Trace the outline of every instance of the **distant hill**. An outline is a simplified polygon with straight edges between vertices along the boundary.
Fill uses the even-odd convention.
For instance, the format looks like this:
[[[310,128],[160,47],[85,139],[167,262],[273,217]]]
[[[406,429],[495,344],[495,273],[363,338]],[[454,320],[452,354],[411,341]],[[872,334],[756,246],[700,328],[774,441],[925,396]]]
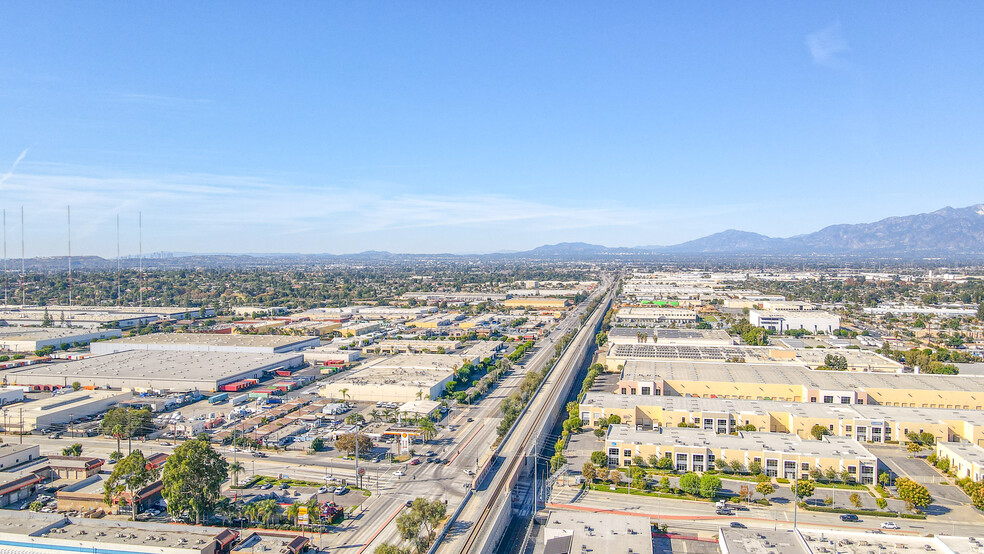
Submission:
[[[696,261],[710,257],[799,257],[803,256],[905,258],[984,258],[984,203],[963,208],[948,207],[929,213],[886,218],[872,223],[831,225],[813,233],[784,238],[776,238],[756,233],[731,229],[672,246],[609,247],[581,242],[568,242],[542,246],[522,252],[505,251],[488,254],[403,254],[380,251],[370,251],[354,254],[292,254],[288,253],[244,254],[182,254],[164,253],[144,257],[144,269],[257,268],[305,267],[342,263],[404,263],[436,261],[537,259],[548,260],[606,259],[643,260],[657,257]],[[77,256],[72,259],[74,270],[115,270],[117,261],[93,256]],[[64,271],[67,267],[67,257],[55,257],[26,259],[27,271]],[[134,270],[140,262],[133,256],[121,260],[122,268]],[[9,269],[15,270],[18,264],[12,259],[8,259]]]
[[[930,213],[886,218],[872,223],[832,225],[813,233],[786,238],[773,238],[754,233],[730,230],[662,249],[661,252],[684,253],[767,253],[779,255],[862,255],[866,254],[907,256],[974,255],[984,255],[984,203],[964,208],[947,207]]]

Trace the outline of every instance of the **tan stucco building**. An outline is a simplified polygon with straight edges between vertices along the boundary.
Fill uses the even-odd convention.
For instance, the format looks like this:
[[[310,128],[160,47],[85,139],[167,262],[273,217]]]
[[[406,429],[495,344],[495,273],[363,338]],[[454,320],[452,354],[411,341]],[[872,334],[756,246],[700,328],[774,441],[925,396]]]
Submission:
[[[792,434],[740,432],[736,435],[719,435],[710,430],[687,428],[664,428],[651,431],[639,431],[627,425],[610,425],[606,438],[605,446],[610,466],[629,466],[633,456],[667,458],[673,459],[675,470],[702,472],[713,468],[715,460],[738,461],[746,468],[753,462],[759,463],[766,474],[775,477],[808,479],[810,470],[832,468],[838,472],[849,472],[860,484],[876,483],[878,460],[856,440],[840,437],[826,437],[822,440],[804,440]]]

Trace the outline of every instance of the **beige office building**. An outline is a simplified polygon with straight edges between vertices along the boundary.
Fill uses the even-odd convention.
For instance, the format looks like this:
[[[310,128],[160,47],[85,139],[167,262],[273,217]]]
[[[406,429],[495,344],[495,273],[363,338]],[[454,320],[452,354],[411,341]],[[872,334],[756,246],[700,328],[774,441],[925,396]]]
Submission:
[[[821,440],[805,440],[795,435],[774,433],[740,432],[736,435],[719,435],[710,430],[687,428],[664,428],[651,431],[639,431],[627,425],[617,424],[609,427],[605,443],[609,466],[629,466],[633,457],[640,456],[645,460],[652,456],[673,459],[675,470],[701,472],[714,468],[715,460],[722,459],[728,462],[737,461],[747,468],[753,461],[761,464],[764,473],[773,477],[809,479],[810,470],[832,468],[838,472],[849,472],[860,484],[876,483],[878,460],[856,440],[840,437],[825,437]]]
[[[881,443],[892,440],[904,440],[908,433],[930,433],[940,442],[961,440],[984,446],[984,411],[947,409],[890,407],[877,405],[789,402],[669,396],[636,395],[590,392],[582,400],[579,411],[584,424],[593,427],[602,419],[617,415],[622,423],[646,430],[677,426],[682,423],[723,434],[736,432],[739,427],[753,426],[758,431],[795,434],[805,439],[811,439],[813,426],[820,425],[832,435],[855,439],[861,442]]]
[[[912,408],[919,407],[973,410],[984,410],[984,376],[868,373],[825,371],[814,371],[802,366],[767,364],[661,361],[632,361],[625,363],[616,388],[617,393],[628,394],[683,396],[848,404],[871,404]]]

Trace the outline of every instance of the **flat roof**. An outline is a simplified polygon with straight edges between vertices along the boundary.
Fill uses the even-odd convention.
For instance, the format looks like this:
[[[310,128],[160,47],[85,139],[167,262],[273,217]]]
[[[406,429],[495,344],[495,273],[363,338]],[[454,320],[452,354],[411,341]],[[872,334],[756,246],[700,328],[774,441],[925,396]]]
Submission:
[[[737,435],[719,434],[710,429],[666,427],[650,431],[637,430],[632,426],[617,424],[609,426],[606,440],[634,444],[671,445],[687,447],[739,450],[760,450],[765,452],[794,453],[800,455],[833,458],[855,457],[860,458],[876,458],[861,443],[852,438],[828,435],[819,440],[805,440],[793,433],[749,432],[740,431]]]
[[[631,552],[639,554],[645,554],[653,552],[653,542],[650,518],[646,516],[632,516],[590,512],[550,511],[547,516],[542,534],[544,539],[545,552],[558,551],[577,553],[587,552],[624,553]],[[569,550],[551,550],[549,544],[555,541],[565,544],[570,543]]]
[[[31,378],[65,378],[70,384],[73,378],[106,379],[146,379],[179,381],[219,381],[239,374],[285,363],[291,363],[298,358],[303,358],[301,353],[276,354],[231,352],[134,350],[84,358],[79,360],[36,365],[7,372],[7,380],[16,383],[31,383]]]
[[[375,369],[409,369],[451,372],[460,367],[469,356],[464,354],[400,354],[373,362],[366,365]]]
[[[879,405],[772,401],[719,398],[688,397],[665,395],[625,395],[606,392],[588,392],[580,404],[586,406],[613,409],[633,409],[640,406],[660,407],[665,410],[678,411],[766,415],[772,412],[786,412],[798,417],[812,418],[849,419],[881,421],[923,421],[929,423],[944,421],[958,421],[984,426],[984,411],[937,408],[918,408],[883,406]]]
[[[984,448],[967,442],[939,442],[938,444],[941,448],[945,448],[969,462],[984,467]]]
[[[119,330],[96,330],[85,328],[47,327],[15,326],[0,327],[0,341],[32,341],[58,339],[59,338],[68,339],[81,336],[89,336],[102,333],[109,334],[119,334]]]
[[[123,393],[119,391],[103,390],[83,390],[60,393],[21,404],[26,414],[42,415],[49,412],[53,413],[57,409],[70,409],[79,405],[91,402],[96,402],[116,397],[130,396],[130,393]]]
[[[153,333],[145,335],[139,335],[106,341],[103,344],[116,345],[186,345],[228,347],[267,347],[278,348],[287,346],[298,345],[318,339],[315,337],[299,337],[279,335],[252,335],[197,333]]]
[[[805,546],[796,532],[792,530],[780,531],[756,528],[748,529],[722,528],[719,532],[720,540],[725,544],[721,545],[722,552],[727,552],[731,554],[765,554],[779,552],[786,554],[810,554],[810,550]]]
[[[871,351],[855,349],[811,348],[792,348],[780,346],[715,345],[683,344],[621,343],[612,345],[609,356],[617,358],[630,358],[676,360],[702,360],[721,361],[738,358],[743,359],[748,362],[794,363],[814,367],[818,367],[825,364],[827,355],[835,355],[844,356],[850,368],[891,370],[897,371],[902,369],[903,365]],[[629,328],[630,334],[633,338],[638,329]],[[792,341],[784,338],[783,342]]]
[[[676,361],[650,360],[627,360],[623,366],[622,379],[641,381],[695,381],[712,382],[799,385],[813,389],[834,390],[878,389],[941,391],[984,390],[984,377],[974,376],[852,372],[846,371],[818,371],[794,365]]]

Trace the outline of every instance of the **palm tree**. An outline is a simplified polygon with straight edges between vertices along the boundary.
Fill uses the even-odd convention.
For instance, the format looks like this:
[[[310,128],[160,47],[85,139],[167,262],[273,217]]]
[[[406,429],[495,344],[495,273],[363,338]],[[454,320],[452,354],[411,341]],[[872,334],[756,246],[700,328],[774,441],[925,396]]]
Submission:
[[[436,427],[431,419],[426,417],[421,419],[417,422],[425,442],[431,440],[436,436],[437,432]]]
[[[124,433],[124,429],[122,425],[118,424],[112,428],[112,436],[116,437],[117,443],[117,452],[121,452],[121,439]]]
[[[289,506],[286,510],[286,515],[288,519],[293,525],[297,525],[297,519],[299,514],[301,503],[294,503]]]
[[[369,415],[371,416],[373,422],[374,422],[378,419],[380,414],[378,410],[374,408],[370,411]]]
[[[343,401],[344,400],[348,398],[348,388],[343,388],[339,389],[339,391],[342,396]]]
[[[274,499],[267,499],[257,503],[257,514],[264,525],[269,525],[271,521],[279,519],[281,512],[279,504]]]
[[[234,486],[238,486],[238,474],[244,471],[244,467],[239,461],[235,461],[228,465],[228,472],[232,474],[234,481]]]

